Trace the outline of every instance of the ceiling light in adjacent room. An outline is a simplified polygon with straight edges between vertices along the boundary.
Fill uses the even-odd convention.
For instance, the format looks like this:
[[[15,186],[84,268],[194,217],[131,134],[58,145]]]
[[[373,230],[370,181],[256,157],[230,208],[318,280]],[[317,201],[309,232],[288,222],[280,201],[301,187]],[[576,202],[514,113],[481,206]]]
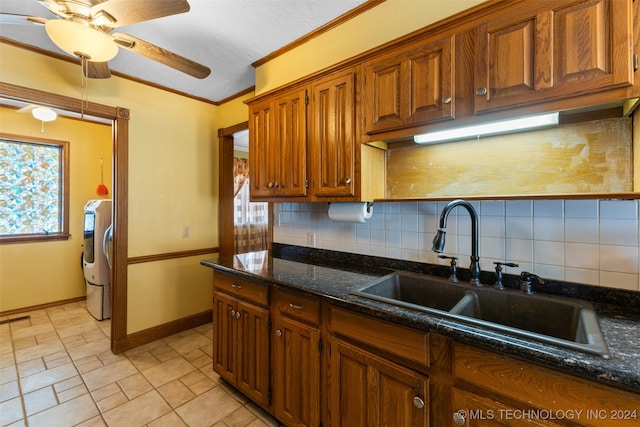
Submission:
[[[419,144],[428,144],[469,139],[484,136],[488,136],[511,133],[556,125],[559,123],[559,112],[554,113],[524,117],[475,125],[440,131],[436,131],[414,136],[414,141]]]
[[[118,52],[118,47],[113,41],[112,37],[107,34],[82,23],[61,19],[52,19],[45,22],[45,30],[51,39],[59,48],[68,53],[94,62],[106,62],[114,58]]]
[[[54,121],[57,116],[56,112],[50,108],[46,107],[37,107],[32,110],[33,117],[43,122],[47,122]]]

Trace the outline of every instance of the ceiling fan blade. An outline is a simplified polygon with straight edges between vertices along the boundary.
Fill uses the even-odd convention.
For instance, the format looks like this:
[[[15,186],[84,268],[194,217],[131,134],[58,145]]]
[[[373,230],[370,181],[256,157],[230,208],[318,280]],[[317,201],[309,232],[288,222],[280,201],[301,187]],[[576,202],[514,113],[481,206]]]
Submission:
[[[109,68],[108,62],[99,62],[87,61],[86,75],[88,78],[99,79],[104,79],[112,77]]]
[[[127,34],[119,33],[113,33],[114,41],[118,46],[163,64],[182,72],[197,78],[202,79],[208,76],[211,72],[210,68],[150,43]]]
[[[34,109],[38,107],[38,105],[30,104],[28,105],[23,107],[17,110],[18,113],[29,113]]]
[[[31,23],[36,24],[44,24],[48,19],[33,16],[21,15],[5,13],[0,13],[0,24],[27,24]]]
[[[91,7],[90,12],[94,24],[103,25],[113,28],[119,27],[157,18],[188,12],[190,9],[189,3],[185,0],[153,0],[155,1],[141,0],[136,1],[128,0],[107,0]]]

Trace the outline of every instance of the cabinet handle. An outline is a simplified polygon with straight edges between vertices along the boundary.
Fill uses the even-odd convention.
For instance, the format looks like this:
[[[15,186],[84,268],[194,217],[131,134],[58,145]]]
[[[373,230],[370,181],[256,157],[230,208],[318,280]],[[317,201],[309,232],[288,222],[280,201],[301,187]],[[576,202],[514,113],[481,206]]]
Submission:
[[[487,88],[485,87],[481,87],[476,90],[476,95],[479,96],[483,96],[487,94]]]
[[[413,400],[415,408],[421,409],[424,408],[425,404],[423,400],[420,397],[416,396]]]
[[[442,102],[443,104],[447,104],[451,103],[452,99],[452,97],[447,95],[442,98]]]
[[[289,307],[295,310],[303,310],[304,308],[303,306],[294,304],[293,303],[289,303]]]
[[[270,181],[267,185],[268,188],[273,188],[274,186],[275,185],[271,182]]]
[[[242,289],[242,286],[237,284],[232,284],[232,287],[235,289]]]
[[[352,180],[350,177],[346,177],[345,179],[345,183],[347,184],[351,184]]]
[[[276,332],[276,336],[279,337],[283,336],[282,335],[282,332],[279,328]]]

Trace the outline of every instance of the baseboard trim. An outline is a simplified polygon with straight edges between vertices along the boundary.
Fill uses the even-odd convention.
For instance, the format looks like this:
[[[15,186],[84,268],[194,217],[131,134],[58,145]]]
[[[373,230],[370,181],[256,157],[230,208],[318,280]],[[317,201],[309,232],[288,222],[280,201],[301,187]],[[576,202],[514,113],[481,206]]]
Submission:
[[[31,306],[17,309],[2,311],[0,313],[0,317],[9,316],[13,316],[19,314],[45,309],[61,305],[78,302],[85,300],[87,298],[84,296],[78,297],[64,300]]]
[[[213,317],[212,310],[206,310],[206,311],[185,317],[130,334],[124,339],[118,340],[112,348],[113,353],[119,353],[159,339],[164,338],[173,334],[211,322]]]

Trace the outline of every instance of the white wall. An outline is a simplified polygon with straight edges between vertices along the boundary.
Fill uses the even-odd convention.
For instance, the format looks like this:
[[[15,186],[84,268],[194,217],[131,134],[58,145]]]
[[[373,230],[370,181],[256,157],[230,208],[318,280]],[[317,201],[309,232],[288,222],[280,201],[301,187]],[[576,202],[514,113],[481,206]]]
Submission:
[[[480,217],[480,262],[482,270],[492,271],[494,261],[517,262],[520,268],[507,268],[506,273],[517,274],[523,270],[535,273],[545,278],[640,291],[639,218],[640,200],[508,200],[472,202]],[[440,213],[447,202],[390,202],[374,204],[373,217],[364,224],[342,223],[329,220],[327,203],[275,203],[274,242],[313,247],[309,233],[315,233],[315,247],[338,251],[437,264],[448,264],[431,251],[431,244],[438,226]],[[445,253],[459,257],[458,266],[468,268],[471,245],[470,217],[464,208],[455,208],[448,217]]]

